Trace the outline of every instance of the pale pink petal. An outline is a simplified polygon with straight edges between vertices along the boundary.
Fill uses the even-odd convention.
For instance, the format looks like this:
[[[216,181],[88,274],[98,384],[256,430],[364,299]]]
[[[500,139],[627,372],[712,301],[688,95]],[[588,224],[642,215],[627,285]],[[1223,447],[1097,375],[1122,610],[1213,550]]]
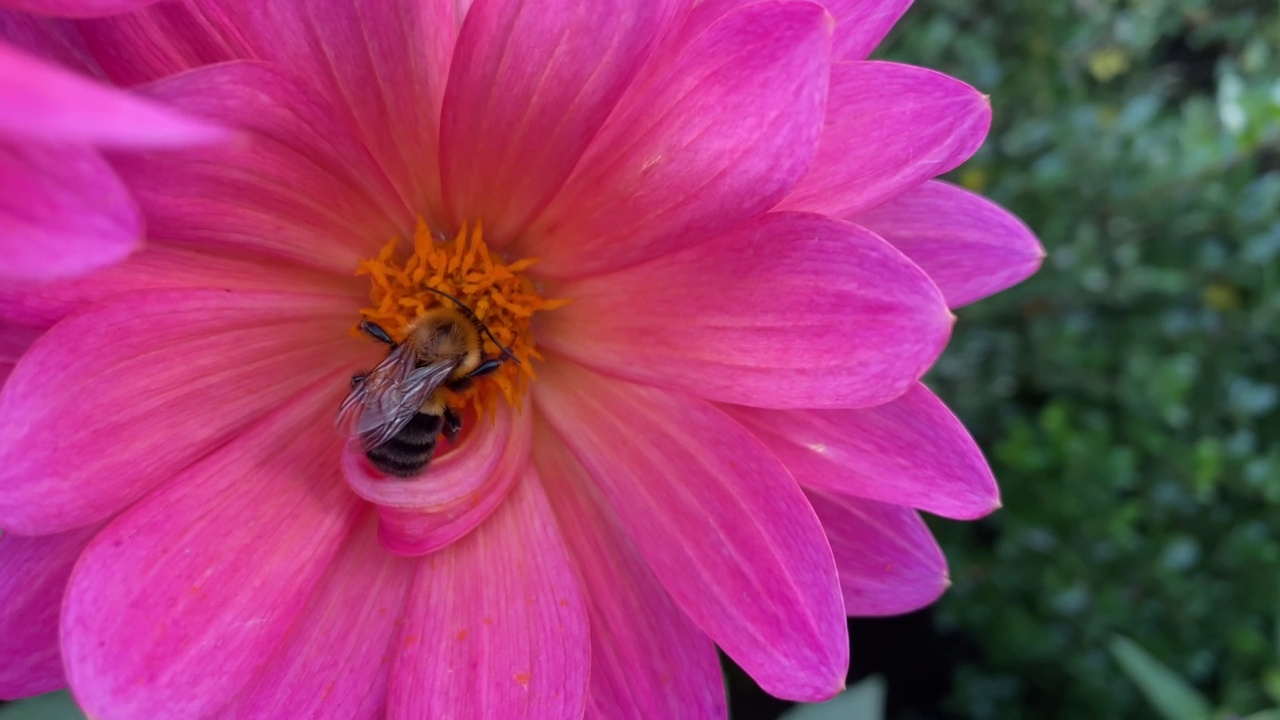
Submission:
[[[557,192],[646,59],[681,3],[676,0],[593,0],[552,0],[536,3],[514,3],[509,0],[477,0],[466,16],[452,62],[441,122],[441,171],[446,207],[454,224],[482,219],[491,243],[500,245],[519,235]]]
[[[406,616],[394,645],[387,718],[517,718],[556,720],[582,715],[589,667],[589,639],[586,613],[578,582],[536,474],[531,469],[493,515],[465,538],[420,561],[406,603]]]
[[[343,389],[347,380],[334,372],[358,359],[359,344],[349,336],[354,310],[346,297],[229,292],[224,290],[149,291],[122,295],[63,322],[39,339],[19,362],[0,395],[0,494],[0,527],[24,534],[52,533],[87,525],[110,516],[242,431],[249,423],[304,388],[322,380]]]
[[[714,239],[620,272],[555,286],[555,296],[573,298],[571,304],[546,315],[538,331],[541,345],[607,373],[716,400],[767,407],[851,407],[877,405],[903,393],[925,372],[946,345],[953,319],[936,287],[920,269],[882,239],[851,224],[811,214],[771,213]]]
[[[500,505],[524,473],[529,458],[531,423],[530,416],[503,405],[492,419],[477,419],[477,424],[455,448],[434,458],[423,476],[408,480],[384,475],[372,467],[364,456],[357,438],[346,443],[341,461],[343,473],[351,487],[357,494],[376,505],[380,519],[378,533],[384,548],[393,553],[406,556],[422,555],[436,551],[472,531]]]
[[[534,271],[548,277],[580,277],[625,267],[696,243],[774,206],[809,167],[821,128],[829,61],[829,20],[821,7],[805,2],[769,2],[752,4],[715,22],[657,77],[626,96],[592,144],[560,194],[516,247],[517,254],[544,258]]]
[[[949,585],[945,557],[920,516],[910,508],[846,496],[831,495],[809,489],[806,494],[823,525],[836,560],[846,611],[851,616],[886,616],[914,611],[935,601]]]
[[[745,429],[714,406],[694,398],[604,378],[555,357],[542,368],[534,393],[536,407],[593,479],[652,570],[681,609],[772,696],[808,701],[830,698],[842,688],[848,662],[847,633],[834,560],[815,513],[784,467]]]
[[[82,274],[124,259],[141,243],[143,221],[139,208],[111,166],[94,150],[79,146],[54,147],[23,143],[0,142],[0,221],[0,281],[28,278],[51,279]]]
[[[833,65],[826,123],[813,167],[781,204],[783,209],[812,211],[844,218],[866,210],[960,165],[976,151],[987,134],[992,114],[988,98],[970,86],[935,71],[888,62],[852,62]]]
[[[0,5],[35,14],[44,14],[61,17],[90,17],[128,12],[156,2],[156,0],[0,0]]]
[[[275,258],[267,258],[247,252],[232,253],[150,241],[144,248],[124,261],[69,282],[61,281],[15,281],[0,284],[0,318],[12,318],[23,323],[45,328],[86,307],[122,293],[140,290],[191,288],[215,288],[236,292],[268,292],[341,295],[350,298],[351,308],[358,308],[368,301],[368,280],[353,275],[342,276],[292,265]]]
[[[226,133],[209,123],[185,116],[126,92],[106,86],[0,43],[0,131],[13,140],[47,143],[75,143],[105,147],[158,147],[191,145],[227,139]]]
[[[77,21],[74,27],[102,73],[117,85],[128,87],[150,82],[194,68],[232,60],[251,59],[255,56],[245,44],[242,30],[236,27],[234,20],[221,13],[203,8],[195,2],[176,2],[165,0],[131,13]]]
[[[990,200],[950,184],[934,181],[907,192],[880,206],[850,219],[882,236],[914,261],[938,284],[950,306],[957,307],[982,299],[1020,283],[1038,269],[1046,253],[1034,235],[1017,217]]]
[[[583,584],[591,630],[592,663],[586,716],[605,719],[687,718],[723,718],[728,713],[720,666],[713,643],[677,606],[659,582],[590,477],[549,428],[539,422],[534,443],[538,471]]]
[[[346,488],[337,471],[338,438],[324,427],[324,419],[341,397],[342,385],[323,386],[281,406],[271,416],[178,476],[117,518],[91,542],[73,573],[62,616],[62,645],[71,691],[89,716],[111,718],[159,718],[204,717],[229,702],[262,667],[266,658],[282,643],[361,515],[362,507]]]
[[[0,637],[5,638],[0,644],[0,700],[11,700],[56,690],[66,685],[58,643],[58,621],[62,598],[75,561],[100,527],[96,525],[52,536],[25,537],[4,533],[0,537]]]
[[[285,718],[330,718],[346,720],[371,720],[385,716],[392,641],[398,631],[404,608],[404,600],[416,563],[386,553],[378,544],[373,513],[366,513],[366,519],[343,548],[305,610],[295,622],[290,635],[232,704],[214,716],[242,720],[279,720]]]
[[[347,131],[328,103],[277,69],[259,63],[235,62],[192,71],[145,88],[145,93],[197,117],[207,118],[240,132],[241,140],[204,149],[127,155],[116,163],[147,214],[150,237],[230,252],[256,252],[347,275],[395,234],[412,233],[414,215],[402,204],[370,153]]]
[[[837,21],[833,39],[833,59],[837,61],[863,60],[871,53],[912,4],[912,0],[820,0]]]
[[[976,519],[999,507],[999,495],[995,480],[981,452],[960,421],[923,384],[917,384],[901,397],[880,406],[855,410],[803,410],[777,411],[738,407],[724,408],[749,428],[775,453],[801,485],[837,494],[851,495],[916,508],[955,519]]]
[[[269,2],[244,2],[240,0],[196,0],[195,5],[204,16],[227,17],[252,56],[293,70],[315,84],[317,90],[334,104],[342,119],[362,140],[402,194],[403,203],[421,213],[440,206],[437,141],[442,99],[463,8],[453,0],[420,0],[412,2],[314,2],[310,0],[273,0]]]

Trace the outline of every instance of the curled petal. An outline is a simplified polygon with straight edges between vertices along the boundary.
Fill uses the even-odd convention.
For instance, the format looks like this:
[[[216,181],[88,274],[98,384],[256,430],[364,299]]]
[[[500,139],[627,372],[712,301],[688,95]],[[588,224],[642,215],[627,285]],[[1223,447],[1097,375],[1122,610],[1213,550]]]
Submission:
[[[0,536],[0,608],[0,636],[5,640],[0,645],[0,700],[11,700],[53,691],[66,685],[58,642],[59,609],[73,567],[84,548],[100,527],[93,526],[51,536],[25,537],[6,533]]]
[[[786,469],[747,430],[713,406],[695,398],[600,377],[555,357],[542,370],[534,390],[536,406],[577,461],[587,471],[652,570],[680,608],[769,693],[784,698],[809,701],[830,698],[842,688],[848,662],[847,632],[834,561],[817,517]]]
[[[392,641],[403,618],[405,597],[416,563],[384,552],[377,542],[374,514],[366,512],[365,521],[355,531],[338,556],[304,612],[295,621],[292,632],[232,704],[214,715],[239,720],[294,718],[340,718],[344,720],[371,720],[384,717]]]
[[[303,389],[356,359],[350,336],[350,300],[342,297],[229,292],[224,290],[133,292],[97,306],[60,324],[40,338],[22,358],[0,394],[0,498],[0,527],[25,534],[46,534],[88,525],[113,515],[243,430],[249,423]],[[329,381],[342,388],[343,379]]]
[[[1005,209],[981,196],[950,184],[933,180],[882,205],[852,218],[854,222],[882,236],[919,265],[939,286],[951,307],[958,307],[984,298],[1020,283],[1038,269],[1045,255],[1043,248],[1029,228]]]
[[[960,165],[981,146],[991,123],[990,99],[970,86],[933,70],[886,62],[851,62],[832,65],[830,94],[821,141],[812,168],[780,205],[782,209],[811,211],[843,218],[869,209]]]
[[[806,494],[822,523],[831,545],[839,573],[846,611],[851,616],[886,616],[914,611],[935,601],[949,585],[945,557],[927,527],[917,513],[910,508],[846,496],[829,495],[820,491],[807,490]]]
[[[998,488],[980,449],[959,421],[942,402],[922,384],[917,384],[896,400],[874,407],[855,410],[800,410],[778,411],[726,406],[726,410],[754,432],[788,468],[800,484],[834,494],[849,495],[922,509],[942,516],[959,519],[976,519],[999,507]]]
[[[120,148],[165,147],[199,144],[227,138],[227,134],[210,123],[190,118],[126,92],[108,87],[0,43],[0,111],[0,132],[11,138],[42,143],[70,143]]]
[[[528,463],[531,426],[529,416],[502,404],[491,425],[487,419],[478,420],[479,425],[455,449],[434,459],[423,476],[407,480],[387,477],[372,467],[364,456],[357,438],[348,442],[342,456],[342,470],[352,489],[360,496],[376,505],[380,519],[378,535],[385,548],[398,555],[411,556],[431,553],[459,539],[485,520],[503,501],[521,476]]]
[[[279,69],[253,62],[234,62],[188,72],[144,88],[144,92],[186,112],[239,131],[239,141],[197,150],[127,155],[116,162],[147,215],[150,237],[235,254],[259,254],[347,276],[390,237],[411,232],[413,216],[400,200],[376,161],[336,116],[331,105]]]
[[[540,329],[545,346],[598,370],[648,384],[673,388],[714,400],[766,407],[856,407],[880,404],[905,392],[937,358],[949,336],[953,319],[935,285],[918,267],[880,238],[854,225],[811,214],[771,213],[712,240],[626,270],[557,286],[556,293],[575,301],[547,315]]]
[[[124,259],[140,245],[143,228],[142,214],[127,189],[110,165],[94,150],[79,146],[53,147],[27,143],[17,144],[0,142],[0,225],[0,282],[21,279],[45,280],[83,274]]]
[[[337,402],[341,384],[324,385],[280,407],[278,411],[122,514],[91,542],[73,573],[62,616],[63,652],[73,695],[90,716],[114,718],[205,717],[231,700],[282,642],[360,517],[360,509],[337,473],[338,437],[316,429],[327,410]]]
[[[647,0],[639,3],[626,0],[551,0],[538,3],[512,3],[507,0],[478,0],[467,13],[453,58],[441,122],[441,172],[447,206],[455,223],[483,217],[488,235],[499,240],[516,237],[557,192],[646,59],[680,4],[675,0]]]
[[[406,614],[393,650],[387,717],[391,720],[429,718],[527,718],[531,720],[553,720],[582,716],[588,673],[589,644],[587,618],[578,582],[536,474],[530,469],[492,516],[466,537],[418,563],[406,603]]]
[[[520,243],[519,254],[544,258],[533,271],[549,277],[582,277],[625,267],[690,245],[765,210],[777,203],[808,168],[820,134],[829,68],[829,20],[821,7],[807,2],[768,2],[750,5],[713,23],[652,81],[640,84],[625,98],[592,144],[563,190]]]
[[[550,429],[540,422],[535,431],[535,461],[562,533],[584,587],[592,640],[592,663],[587,717],[643,720],[649,718],[724,718],[727,712],[724,685],[713,642],[680,610],[653,573],[591,478]]]

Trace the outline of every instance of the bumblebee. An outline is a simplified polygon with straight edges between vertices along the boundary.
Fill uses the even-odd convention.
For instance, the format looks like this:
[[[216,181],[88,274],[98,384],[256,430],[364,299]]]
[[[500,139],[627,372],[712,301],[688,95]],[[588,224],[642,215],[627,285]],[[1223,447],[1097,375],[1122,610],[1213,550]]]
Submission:
[[[494,372],[512,355],[464,303],[451,295],[432,289],[457,305],[434,308],[411,324],[404,340],[397,344],[382,327],[370,321],[362,321],[359,329],[391,347],[387,357],[369,372],[352,376],[351,390],[338,409],[338,427],[348,435],[359,438],[368,461],[382,473],[408,479],[423,474],[431,459],[440,436],[453,440],[462,429],[462,420],[457,411],[446,404],[442,390],[462,391],[477,379]],[[488,338],[502,351],[498,357],[484,357],[482,336]]]

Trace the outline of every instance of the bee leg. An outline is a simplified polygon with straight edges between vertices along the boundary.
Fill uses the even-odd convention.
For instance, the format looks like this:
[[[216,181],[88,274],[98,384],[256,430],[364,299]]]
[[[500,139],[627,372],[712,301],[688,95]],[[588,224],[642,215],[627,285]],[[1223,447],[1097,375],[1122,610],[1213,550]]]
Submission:
[[[372,321],[364,320],[359,324],[359,329],[377,340],[395,347],[396,343],[382,327]]]
[[[351,390],[357,388],[365,379],[367,375],[363,373],[352,376],[351,381]]]
[[[451,441],[456,438],[462,427],[462,420],[452,408],[445,406],[443,416],[443,424],[442,431],[445,437]]]
[[[492,358],[482,362],[476,368],[466,375],[467,378],[473,378],[489,374],[495,371],[502,365],[503,358]]]

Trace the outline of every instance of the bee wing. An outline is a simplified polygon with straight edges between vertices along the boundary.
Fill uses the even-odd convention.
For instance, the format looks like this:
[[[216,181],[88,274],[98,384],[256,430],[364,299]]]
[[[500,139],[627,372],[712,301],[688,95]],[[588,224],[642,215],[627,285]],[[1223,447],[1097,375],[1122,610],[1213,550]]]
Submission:
[[[424,402],[442,385],[457,366],[458,361],[437,362],[421,367],[417,367],[417,355],[405,345],[397,347],[354,388],[339,408],[338,426],[349,435],[359,436],[366,450],[378,447],[393,438],[419,411]]]

